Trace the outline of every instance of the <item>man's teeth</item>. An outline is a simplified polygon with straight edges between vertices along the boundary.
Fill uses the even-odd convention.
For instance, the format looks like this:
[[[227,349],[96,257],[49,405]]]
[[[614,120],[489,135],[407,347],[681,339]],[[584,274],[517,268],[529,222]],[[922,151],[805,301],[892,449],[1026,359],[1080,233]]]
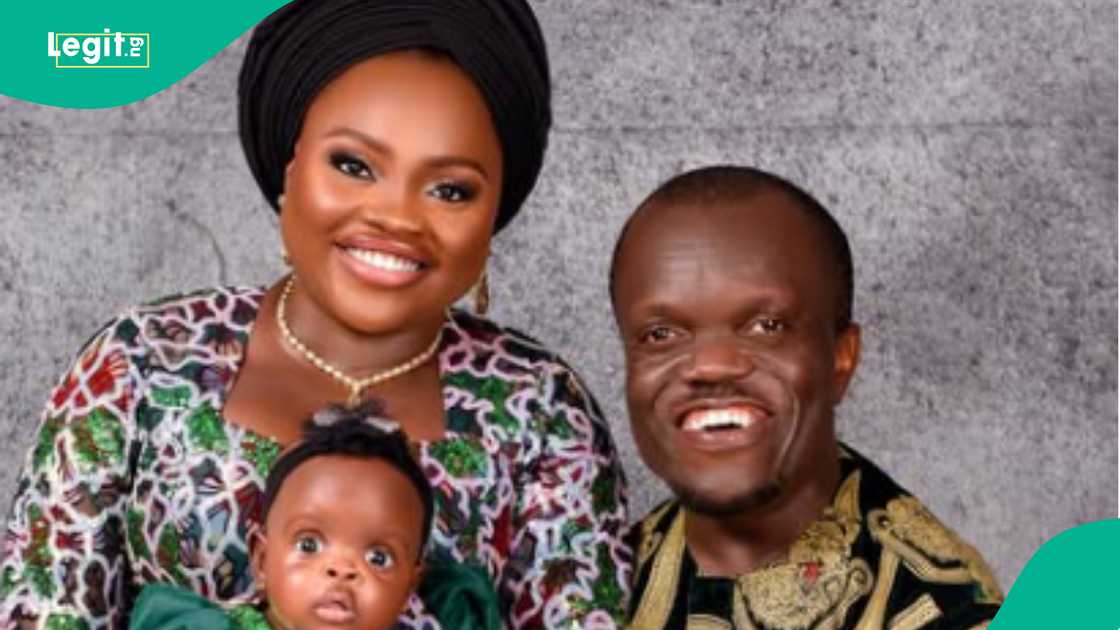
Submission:
[[[351,256],[369,265],[383,270],[399,272],[413,272],[420,270],[420,264],[413,261],[380,251],[373,251],[356,248],[347,248],[345,251]]]
[[[745,428],[755,421],[755,417],[749,413],[737,410],[718,409],[720,410],[706,410],[692,413],[687,416],[681,429],[688,431],[701,431],[713,428]]]

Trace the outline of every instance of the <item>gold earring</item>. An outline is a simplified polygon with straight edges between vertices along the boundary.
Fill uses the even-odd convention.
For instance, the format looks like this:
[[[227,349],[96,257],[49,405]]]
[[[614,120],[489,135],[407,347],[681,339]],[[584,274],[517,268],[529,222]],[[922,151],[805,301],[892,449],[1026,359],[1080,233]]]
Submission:
[[[286,266],[291,267],[292,265],[290,256],[283,245],[281,248],[281,257],[283,262]]]
[[[484,315],[488,312],[490,304],[490,295],[488,285],[488,272],[484,269],[478,280],[473,287],[473,293],[474,309],[477,315]]]
[[[282,209],[285,204],[286,200],[286,196],[282,193],[278,196],[277,200],[278,208]]]

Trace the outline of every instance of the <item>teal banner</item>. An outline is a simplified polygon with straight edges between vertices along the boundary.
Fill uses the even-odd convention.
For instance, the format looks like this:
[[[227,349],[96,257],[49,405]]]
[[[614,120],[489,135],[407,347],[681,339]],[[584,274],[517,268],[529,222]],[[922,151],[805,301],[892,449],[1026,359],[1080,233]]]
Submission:
[[[0,73],[0,94],[34,103],[71,108],[105,108],[123,105],[149,97],[185,77],[285,2],[281,0],[239,0],[223,2],[164,3],[117,0],[110,2],[82,2],[67,0],[60,2],[9,2],[3,10],[5,34],[0,40],[3,69]]]
[[[1120,630],[1120,583],[1116,572],[1120,564],[1120,518],[1086,524],[1066,531],[1053,538],[1034,554],[1018,578],[989,630],[1049,629]]]

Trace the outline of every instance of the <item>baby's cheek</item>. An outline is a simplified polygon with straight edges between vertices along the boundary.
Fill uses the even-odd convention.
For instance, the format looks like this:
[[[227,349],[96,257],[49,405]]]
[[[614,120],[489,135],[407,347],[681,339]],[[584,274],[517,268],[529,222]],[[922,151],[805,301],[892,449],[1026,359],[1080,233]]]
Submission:
[[[373,578],[363,590],[363,595],[365,615],[369,620],[368,627],[377,628],[387,628],[392,626],[394,622],[406,607],[409,596],[412,592],[411,581],[407,575],[395,575],[390,578]]]
[[[266,588],[268,600],[282,612],[298,610],[306,598],[316,591],[312,588],[317,578],[317,572],[312,561],[293,554],[274,566],[269,566]]]

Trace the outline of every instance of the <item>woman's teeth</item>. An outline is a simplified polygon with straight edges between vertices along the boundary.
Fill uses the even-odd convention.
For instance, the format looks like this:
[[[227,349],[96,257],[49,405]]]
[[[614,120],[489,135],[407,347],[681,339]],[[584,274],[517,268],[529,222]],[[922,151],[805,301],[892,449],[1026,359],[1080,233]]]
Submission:
[[[414,261],[380,251],[373,251],[356,248],[345,248],[347,254],[360,261],[373,267],[383,270],[395,272],[414,272],[420,270],[421,265]]]
[[[745,428],[757,420],[755,416],[747,411],[735,409],[716,409],[712,410],[704,410],[693,412],[687,415],[682,425],[682,429],[686,431],[702,431],[713,429]]]

